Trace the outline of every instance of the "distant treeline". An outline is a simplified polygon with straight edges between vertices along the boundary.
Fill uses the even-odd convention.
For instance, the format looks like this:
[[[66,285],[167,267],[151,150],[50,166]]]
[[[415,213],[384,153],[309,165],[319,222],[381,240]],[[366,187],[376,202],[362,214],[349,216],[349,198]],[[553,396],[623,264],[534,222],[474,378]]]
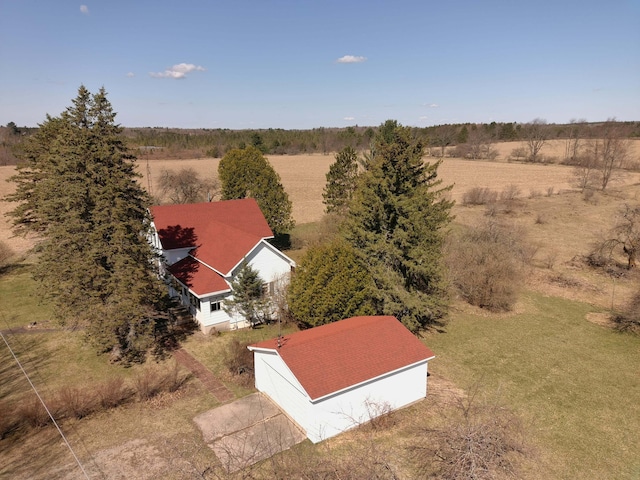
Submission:
[[[233,148],[241,148],[252,145],[258,148],[265,154],[288,155],[311,153],[329,154],[348,146],[360,151],[368,150],[377,127],[351,126],[344,128],[317,128],[306,130],[267,129],[251,130],[209,129],[186,129],[151,127],[139,128],[125,128],[124,133],[132,149],[140,158],[183,158],[220,157]],[[528,123],[501,123],[493,122],[488,124],[449,124],[413,129],[413,134],[422,140],[425,146],[432,148],[443,148],[470,144],[482,137],[484,143],[526,140]],[[34,132],[35,128],[18,127],[12,121],[5,127],[0,127],[0,165],[16,164],[15,148],[24,137]],[[576,122],[567,124],[542,124],[547,139],[557,139],[570,138],[579,126],[583,137],[598,138],[605,122],[594,123]],[[640,122],[616,122],[629,138],[640,137]]]

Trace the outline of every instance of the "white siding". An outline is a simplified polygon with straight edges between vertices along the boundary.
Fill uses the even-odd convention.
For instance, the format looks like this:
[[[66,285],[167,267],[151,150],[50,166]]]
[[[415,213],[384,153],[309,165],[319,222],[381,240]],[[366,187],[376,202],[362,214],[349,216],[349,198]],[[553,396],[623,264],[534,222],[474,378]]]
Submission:
[[[404,370],[337,394],[328,398],[322,399],[312,404],[309,426],[306,432],[309,439],[315,443],[334,436],[358,425],[367,422],[381,414],[406,406],[425,397],[427,384],[427,361]]]
[[[279,251],[265,241],[261,241],[246,258],[247,261],[252,268],[259,272],[261,279],[265,282],[269,283],[290,272],[292,267],[288,259]]]
[[[269,352],[254,350],[256,388],[270,397],[291,418],[305,431],[308,438],[315,444],[366,422],[382,414],[408,405],[425,397],[427,389],[427,360],[412,366],[369,382],[312,402],[302,387],[276,352]]]
[[[295,422],[305,431],[310,427],[309,420],[309,414],[311,407],[308,396],[282,360],[280,356],[273,352],[254,351],[254,367],[256,383],[256,389],[266,394]]]
[[[193,246],[188,248],[177,249],[171,250],[163,250],[163,254],[166,260],[166,265],[170,266],[188,256],[188,253],[192,250]]]
[[[287,257],[265,241],[260,241],[254,249],[248,253],[246,259],[251,267],[258,271],[261,279],[267,284],[278,281],[290,273],[293,262]],[[185,296],[169,287],[171,295],[179,296],[183,304],[189,307],[191,313],[200,325],[203,331],[207,332],[214,327],[222,330],[244,328],[250,325],[239,315],[230,316],[222,309],[211,313],[211,302],[224,297],[216,296],[198,296],[201,302],[200,309],[190,305],[188,296]],[[192,247],[187,248],[162,251],[167,266],[171,265],[187,257]],[[224,278],[231,284],[241,265],[237,265],[231,275]],[[160,246],[158,235],[154,230],[151,241],[154,246]]]

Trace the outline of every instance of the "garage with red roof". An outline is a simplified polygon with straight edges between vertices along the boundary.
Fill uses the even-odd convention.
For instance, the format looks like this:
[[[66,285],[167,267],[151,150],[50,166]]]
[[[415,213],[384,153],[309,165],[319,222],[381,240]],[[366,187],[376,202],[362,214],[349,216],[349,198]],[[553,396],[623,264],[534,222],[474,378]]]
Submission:
[[[427,347],[393,316],[362,316],[348,319],[254,344],[248,347],[254,354],[256,388],[270,397],[304,430],[311,441],[316,443],[371,420],[377,416],[408,405],[425,397],[427,390],[427,363],[435,357],[432,351]]]

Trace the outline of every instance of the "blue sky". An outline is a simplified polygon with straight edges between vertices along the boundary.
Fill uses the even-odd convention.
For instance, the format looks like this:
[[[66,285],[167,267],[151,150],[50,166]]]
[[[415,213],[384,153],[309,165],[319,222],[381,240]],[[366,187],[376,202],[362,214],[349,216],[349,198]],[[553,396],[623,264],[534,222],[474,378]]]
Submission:
[[[458,122],[529,121],[537,117],[561,124],[577,117],[597,122],[614,116],[619,120],[640,120],[640,0],[574,1],[467,0],[314,1],[308,0],[147,1],[125,0],[0,0],[0,124],[37,125],[47,114],[58,115],[72,102],[81,83],[94,92],[104,85],[121,125],[196,128],[274,128],[299,129],[379,124],[393,118],[405,125],[420,126]]]

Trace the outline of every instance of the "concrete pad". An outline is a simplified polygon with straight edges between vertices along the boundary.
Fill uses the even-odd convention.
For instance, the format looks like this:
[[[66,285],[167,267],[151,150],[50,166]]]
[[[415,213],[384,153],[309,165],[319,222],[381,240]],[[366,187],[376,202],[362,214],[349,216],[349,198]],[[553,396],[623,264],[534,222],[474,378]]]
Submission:
[[[248,428],[224,437],[214,442],[210,446],[226,470],[230,473],[238,471],[262,460],[269,458],[275,454],[288,449],[304,440],[306,436],[282,413],[265,421],[254,425]]]
[[[198,415],[194,418],[194,422],[198,425],[203,434],[204,442],[210,443],[219,438],[249,427],[259,422],[270,418],[281,413],[277,406],[259,392],[237,400],[233,402],[208,411]]]
[[[235,472],[285,450],[306,439],[306,435],[269,399],[261,393],[256,393],[198,415],[193,419],[202,432],[205,443],[212,449],[225,469],[230,473]]]

